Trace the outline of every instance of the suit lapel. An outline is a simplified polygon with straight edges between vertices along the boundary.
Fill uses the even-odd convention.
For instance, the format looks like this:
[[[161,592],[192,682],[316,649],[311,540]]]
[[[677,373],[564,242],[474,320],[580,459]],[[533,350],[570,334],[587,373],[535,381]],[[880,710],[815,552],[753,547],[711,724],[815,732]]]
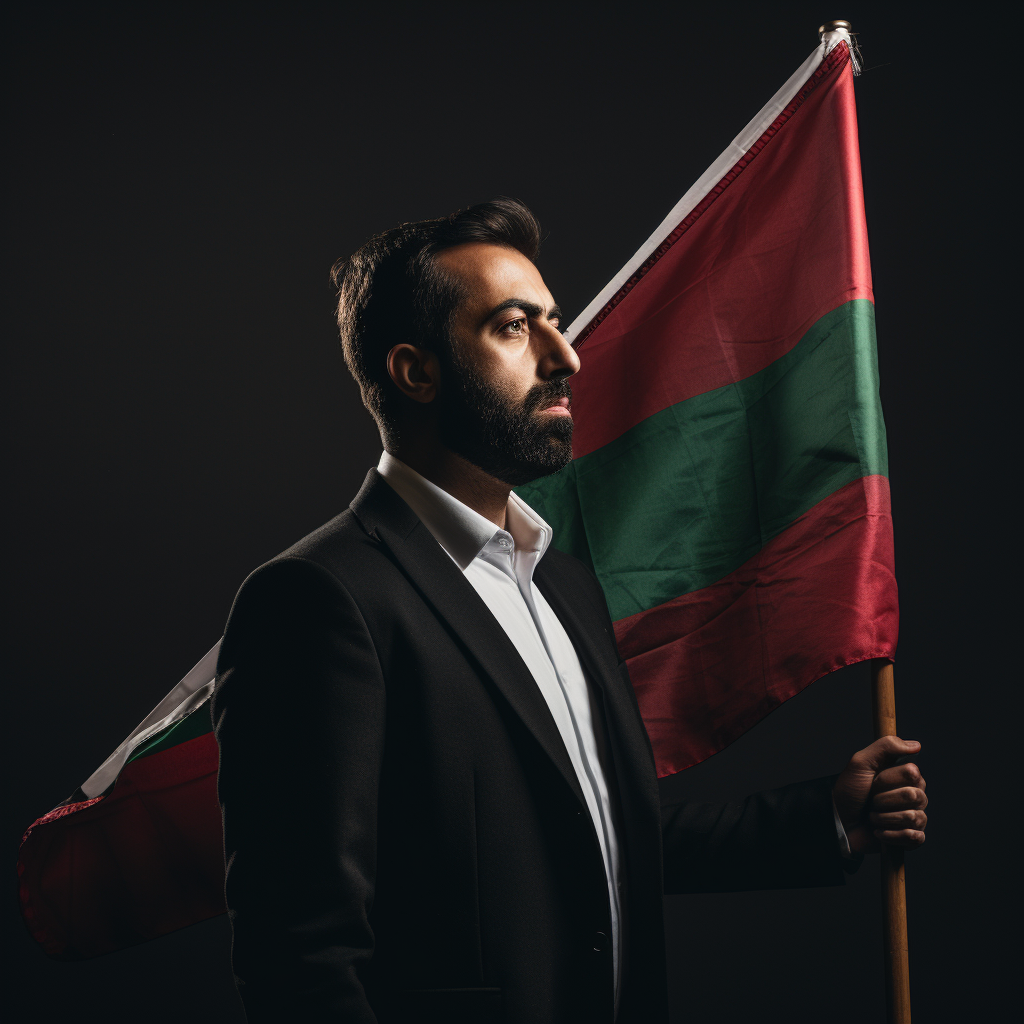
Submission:
[[[386,546],[408,579],[448,626],[554,764],[581,803],[586,802],[558,729],[536,682],[511,640],[461,571],[398,494],[372,469],[350,507],[365,530]]]

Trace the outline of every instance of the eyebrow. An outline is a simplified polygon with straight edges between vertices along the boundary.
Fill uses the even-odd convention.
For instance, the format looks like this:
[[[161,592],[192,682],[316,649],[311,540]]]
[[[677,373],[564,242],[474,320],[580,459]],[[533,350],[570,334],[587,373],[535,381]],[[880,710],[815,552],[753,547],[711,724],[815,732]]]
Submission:
[[[543,308],[535,303],[516,298],[511,298],[500,303],[486,314],[481,321],[481,326],[486,324],[507,310],[515,308],[520,309],[525,313],[527,317],[537,319],[545,316]],[[547,319],[561,318],[563,313],[557,304],[552,306],[546,315]]]

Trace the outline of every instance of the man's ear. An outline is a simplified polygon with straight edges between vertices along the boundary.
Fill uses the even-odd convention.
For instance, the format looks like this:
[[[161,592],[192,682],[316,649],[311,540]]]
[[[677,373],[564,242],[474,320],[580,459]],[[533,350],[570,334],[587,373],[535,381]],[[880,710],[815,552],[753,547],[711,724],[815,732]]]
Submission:
[[[436,355],[428,350],[408,343],[403,343],[393,347],[388,354],[387,366],[390,377],[402,392],[415,401],[426,404],[435,399],[440,383],[440,367]]]

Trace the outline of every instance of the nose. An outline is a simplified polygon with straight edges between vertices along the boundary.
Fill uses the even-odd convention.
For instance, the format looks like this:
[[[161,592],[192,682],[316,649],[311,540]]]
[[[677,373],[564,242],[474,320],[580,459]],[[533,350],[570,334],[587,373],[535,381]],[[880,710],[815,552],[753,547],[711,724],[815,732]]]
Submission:
[[[580,361],[576,352],[557,328],[549,324],[543,324],[541,336],[542,350],[539,354],[538,365],[538,375],[544,380],[563,378],[577,373],[580,368]]]

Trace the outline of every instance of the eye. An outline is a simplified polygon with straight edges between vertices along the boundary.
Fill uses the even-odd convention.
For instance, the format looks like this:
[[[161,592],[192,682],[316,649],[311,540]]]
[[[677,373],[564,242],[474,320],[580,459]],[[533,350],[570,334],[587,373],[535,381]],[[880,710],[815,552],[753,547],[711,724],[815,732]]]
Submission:
[[[526,319],[521,317],[508,322],[501,329],[502,332],[506,332],[512,336],[518,336],[526,332],[527,324]]]

